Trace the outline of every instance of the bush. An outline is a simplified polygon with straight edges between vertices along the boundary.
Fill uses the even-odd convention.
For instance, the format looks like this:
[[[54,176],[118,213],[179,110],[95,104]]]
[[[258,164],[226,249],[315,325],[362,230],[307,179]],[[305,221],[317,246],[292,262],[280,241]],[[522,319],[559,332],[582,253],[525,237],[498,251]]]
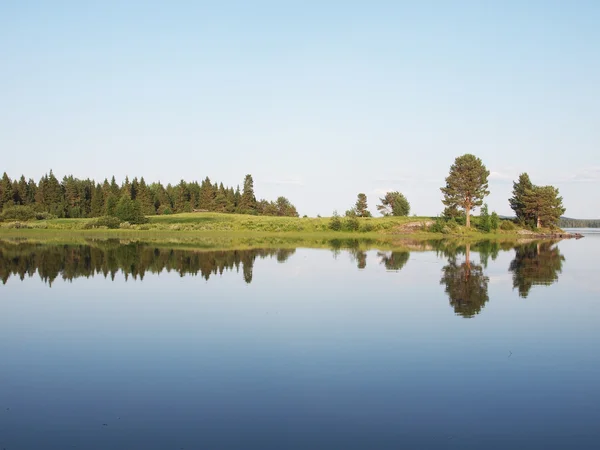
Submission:
[[[43,212],[36,212],[36,220],[50,220],[55,219],[58,217],[57,216],[45,211],[41,211]]]
[[[431,224],[428,231],[436,233],[444,233],[444,228],[449,228],[447,227],[446,226],[446,221],[439,217],[438,217],[433,224]]]
[[[16,221],[8,224],[6,228],[24,229],[28,229],[32,227],[26,223],[18,222],[20,221]]]
[[[506,231],[512,231],[516,228],[514,223],[512,221],[508,220],[502,220],[500,224],[500,229]]]
[[[117,229],[120,227],[121,221],[119,218],[111,216],[104,216],[96,219],[85,224],[84,228],[87,229],[97,228],[104,227],[111,229]]]
[[[342,222],[336,210],[333,214],[328,225],[329,228],[334,231],[340,231],[342,228]]]
[[[128,222],[131,224],[142,224],[147,222],[148,220],[143,214],[140,202],[136,200],[133,200],[126,195],[123,195],[117,204],[115,208],[115,216],[123,222]]]
[[[372,223],[367,222],[362,225],[360,229],[361,232],[370,232],[374,231],[374,227]]]
[[[345,231],[356,231],[358,230],[360,225],[357,217],[353,216],[349,216],[344,220],[343,227]]]
[[[5,207],[0,217],[5,221],[27,221],[36,219],[36,212],[32,207],[28,206],[18,205]]]

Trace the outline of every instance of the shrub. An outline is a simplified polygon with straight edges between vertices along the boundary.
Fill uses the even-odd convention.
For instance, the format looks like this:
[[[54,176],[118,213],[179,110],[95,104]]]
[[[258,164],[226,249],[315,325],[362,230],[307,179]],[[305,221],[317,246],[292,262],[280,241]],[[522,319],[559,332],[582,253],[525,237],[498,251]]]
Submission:
[[[334,211],[329,223],[328,227],[332,230],[335,231],[340,231],[342,228],[342,223],[337,211]]]
[[[358,230],[360,225],[357,217],[353,216],[349,216],[344,220],[343,227],[345,231],[356,231]]]
[[[370,232],[374,231],[374,227],[372,223],[367,222],[362,225],[360,229],[361,232]]]
[[[36,217],[36,213],[32,207],[28,206],[18,205],[5,207],[0,217],[5,221],[25,221],[34,220]]]
[[[115,229],[119,228],[121,222],[119,218],[111,216],[103,216],[89,222],[85,224],[84,228],[87,229],[97,228],[104,227],[111,229]]]
[[[444,232],[444,228],[447,228],[446,223],[441,217],[437,217],[434,223],[430,225],[429,229],[428,231],[436,233],[442,233]]]
[[[57,216],[45,211],[40,211],[42,212],[36,212],[36,220],[50,220],[55,219],[58,217]]]
[[[506,231],[512,231],[516,228],[513,222],[509,220],[502,220],[500,224],[500,229]]]

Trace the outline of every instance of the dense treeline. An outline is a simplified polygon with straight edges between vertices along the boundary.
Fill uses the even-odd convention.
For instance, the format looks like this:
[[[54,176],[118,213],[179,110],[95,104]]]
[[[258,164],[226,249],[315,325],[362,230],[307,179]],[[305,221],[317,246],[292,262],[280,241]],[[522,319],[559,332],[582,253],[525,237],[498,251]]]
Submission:
[[[98,183],[90,179],[81,180],[72,176],[65,176],[60,182],[51,171],[37,182],[24,176],[13,180],[5,173],[0,181],[0,211],[15,205],[30,206],[35,212],[45,212],[60,218],[84,218],[106,216],[116,216],[115,212],[120,208],[132,214],[146,215],[179,213],[197,210],[206,211],[277,216],[298,216],[296,209],[287,198],[281,196],[275,201],[257,200],[255,196],[252,175],[246,175],[243,185],[243,189],[223,186],[223,183],[214,183],[207,177],[200,183],[182,181],[178,184],[165,186],[159,182],[147,183],[144,178],[126,179],[120,186],[113,177]]]
[[[118,242],[107,242],[97,245],[71,245],[53,246],[25,243],[17,245],[0,242],[0,279],[4,285],[11,275],[17,276],[22,280],[27,276],[31,277],[37,273],[43,281],[50,285],[60,275],[64,280],[101,275],[113,279],[119,271],[127,277],[143,279],[146,273],[176,272],[181,275],[200,275],[206,280],[227,270],[241,271],[246,283],[251,283],[253,276],[253,267],[256,259],[274,257],[280,262],[284,262],[294,253],[296,249],[253,249],[247,250],[198,252],[186,250],[167,249],[141,244],[134,243],[123,245]]]
[[[558,222],[558,223],[561,228],[600,228],[600,219],[594,219],[590,220],[582,219],[577,219],[567,218],[561,217]]]

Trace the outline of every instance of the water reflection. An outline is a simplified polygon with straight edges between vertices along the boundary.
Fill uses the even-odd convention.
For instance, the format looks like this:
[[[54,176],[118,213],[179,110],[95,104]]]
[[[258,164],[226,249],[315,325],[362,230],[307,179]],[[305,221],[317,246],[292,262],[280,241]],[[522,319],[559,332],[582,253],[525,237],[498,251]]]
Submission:
[[[558,277],[562,270],[562,266],[565,259],[554,242],[535,242],[518,246],[514,248],[516,253],[514,260],[510,263],[509,270],[512,274],[513,284],[513,288],[517,288],[520,296],[526,299],[533,285],[549,285],[557,281]]]
[[[246,283],[252,283],[254,263],[257,258],[274,258],[282,264],[295,252],[295,248],[259,248],[243,250],[208,250],[167,248],[151,243],[123,243],[117,240],[92,241],[86,244],[51,245],[39,243],[0,241],[0,278],[4,284],[12,275],[22,279],[38,274],[50,286],[59,275],[66,280],[100,274],[113,279],[118,272],[122,272],[126,278],[142,279],[147,272],[175,271],[181,275],[199,275],[207,280],[212,276],[233,270],[240,272]],[[513,282],[513,288],[517,288],[520,296],[526,298],[534,285],[548,285],[557,281],[565,259],[556,245],[556,241],[542,241],[517,244],[508,242],[485,241],[474,243],[463,243],[455,241],[430,241],[391,251],[378,251],[372,254],[386,270],[398,272],[404,269],[410,258],[410,252],[406,249],[432,251],[446,260],[439,283],[445,286],[445,291],[456,314],[468,318],[479,314],[489,300],[488,290],[489,278],[486,273],[489,261],[495,261],[501,252],[514,251],[515,255],[509,267]],[[363,241],[348,239],[344,240],[332,240],[329,244],[335,258],[343,251],[348,253],[353,263],[360,270],[367,268],[368,252]],[[478,253],[479,265],[473,261],[472,253]]]
[[[456,314],[466,318],[470,318],[480,313],[485,304],[489,301],[488,290],[489,277],[485,276],[483,272],[483,266],[472,263],[470,259],[470,244],[466,244],[465,249],[465,261],[459,265],[457,260],[457,256],[460,252],[458,248],[451,252],[448,260],[448,264],[444,266],[442,270],[443,274],[439,284],[445,285],[445,291]]]
[[[143,279],[146,272],[155,273],[175,271],[181,275],[200,275],[207,280],[213,275],[221,274],[226,270],[241,270],[245,283],[251,283],[253,276],[253,266],[256,258],[275,257],[278,262],[284,262],[294,253],[296,249],[259,249],[224,251],[200,251],[164,248],[140,243],[122,244],[118,242],[103,241],[94,245],[50,245],[23,243],[19,244],[0,242],[0,278],[4,285],[11,275],[17,276],[22,280],[27,276],[31,277],[38,273],[41,279],[50,285],[60,274],[65,281],[80,277],[88,277],[100,274],[113,279],[120,270],[126,278],[130,277]]]
[[[380,263],[383,264],[388,271],[399,271],[405,266],[408,261],[410,256],[410,252],[403,252],[393,251],[391,252],[378,252],[377,255],[380,259]]]

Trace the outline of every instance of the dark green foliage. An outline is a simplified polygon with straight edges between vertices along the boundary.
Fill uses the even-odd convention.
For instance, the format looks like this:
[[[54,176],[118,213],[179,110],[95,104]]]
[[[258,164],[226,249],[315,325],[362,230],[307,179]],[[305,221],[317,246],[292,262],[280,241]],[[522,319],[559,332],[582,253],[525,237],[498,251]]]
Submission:
[[[97,217],[102,215],[105,209],[105,200],[103,191],[101,185],[97,184],[94,189],[91,200],[91,206],[90,215],[93,217]]]
[[[60,183],[51,171],[40,179],[38,184],[33,180],[26,181],[23,175],[19,180],[11,180],[6,173],[0,180],[0,213],[4,205],[31,205],[36,211],[45,212],[55,217],[78,218],[98,217],[103,215],[114,216],[117,204],[123,195],[139,202],[143,215],[168,214],[175,212],[191,212],[195,209],[228,213],[240,212],[278,216],[299,217],[295,207],[287,198],[280,196],[275,202],[262,200],[259,208],[254,196],[252,176],[247,175],[244,184],[245,196],[232,187],[228,188],[221,183],[212,183],[207,176],[202,183],[181,181],[176,187],[169,184],[166,188],[159,182],[147,185],[144,178],[134,178],[131,183],[127,176],[120,188],[113,176],[100,185],[89,179],[81,180],[70,175],[64,177]]]
[[[254,192],[252,175],[247,174],[244,181],[243,191],[241,195],[240,202],[238,208],[238,212],[245,214],[254,214],[256,211],[256,200]]]
[[[132,200],[129,195],[124,194],[119,200],[115,208],[114,216],[118,218],[123,222],[128,222],[131,224],[142,224],[147,222],[148,220],[143,214],[141,208],[140,202],[136,200]]]
[[[5,205],[9,205],[9,206],[14,204],[14,194],[12,181],[11,181],[6,172],[5,172],[0,182],[0,212],[4,207]]]
[[[338,211],[334,211],[329,223],[328,226],[331,230],[336,231],[340,231],[342,228],[342,222],[337,212]]]
[[[115,214],[115,210],[118,202],[118,198],[114,195],[111,192],[106,199],[104,213],[107,216],[114,216]]]
[[[526,226],[534,226],[536,222],[536,217],[530,214],[526,211],[525,198],[527,192],[532,190],[534,187],[527,173],[521,173],[517,182],[513,182],[513,196],[509,199],[509,203],[514,212],[515,212],[517,221]]]
[[[525,207],[525,213],[529,216],[536,218],[536,227],[556,227],[561,215],[566,211],[562,204],[562,197],[560,197],[558,189],[552,186],[534,186],[533,188],[526,191],[523,200]]]
[[[371,217],[371,213],[369,212],[367,202],[367,198],[366,194],[362,193],[357,194],[357,201],[356,201],[354,209],[356,216],[361,217]]]
[[[105,227],[111,229],[115,229],[119,228],[121,221],[118,217],[110,216],[104,216],[96,218],[92,221],[88,222],[84,227],[88,229],[97,228],[101,228]]]
[[[489,172],[480,159],[471,154],[466,154],[456,158],[454,164],[451,166],[449,175],[446,179],[446,186],[440,189],[444,195],[443,204],[451,208],[464,210],[466,217],[466,226],[470,228],[470,213],[474,208],[482,205],[484,196],[489,195],[488,186],[488,180]]]
[[[377,206],[378,211],[384,216],[408,216],[410,212],[410,205],[408,201],[404,195],[396,191],[391,192],[387,192],[384,197],[380,199],[381,204]]]

